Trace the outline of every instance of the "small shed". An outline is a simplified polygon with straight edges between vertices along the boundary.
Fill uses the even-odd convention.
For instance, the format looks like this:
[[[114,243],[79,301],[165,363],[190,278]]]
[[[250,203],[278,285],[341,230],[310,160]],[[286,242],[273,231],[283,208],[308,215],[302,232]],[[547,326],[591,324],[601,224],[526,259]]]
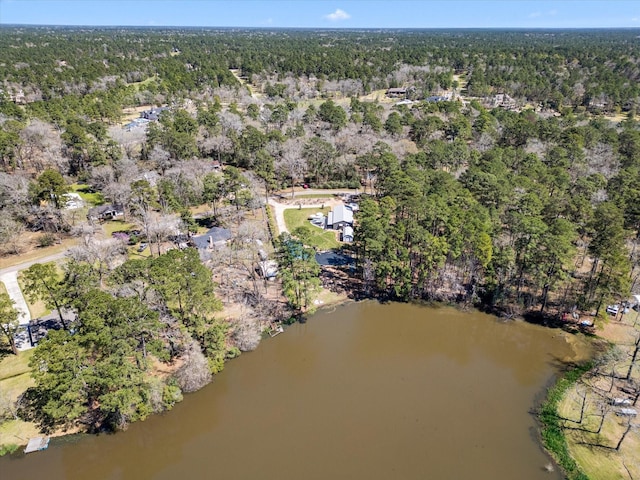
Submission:
[[[348,225],[344,227],[342,234],[342,241],[350,243],[353,242],[354,238],[354,232],[352,227]]]

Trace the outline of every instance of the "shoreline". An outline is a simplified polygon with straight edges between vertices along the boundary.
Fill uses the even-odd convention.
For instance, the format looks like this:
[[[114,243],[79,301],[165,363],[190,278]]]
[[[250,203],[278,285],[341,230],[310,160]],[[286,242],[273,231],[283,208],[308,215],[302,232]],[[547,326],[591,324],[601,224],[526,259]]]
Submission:
[[[544,437],[544,424],[540,417],[540,412],[548,401],[549,392],[553,391],[565,378],[569,370],[559,371],[551,377],[544,387],[535,397],[532,406],[532,412],[536,412],[535,417],[538,427],[536,431],[536,441],[556,467],[565,472],[565,467],[557,458],[552,449],[546,443]],[[323,287],[318,297],[320,303],[316,304],[316,310],[311,314],[333,312],[339,307],[367,300],[382,302],[382,300],[376,298],[356,299],[349,297],[348,292],[336,293]],[[460,304],[452,304],[444,302],[409,302],[425,307],[431,307],[446,306],[454,308],[462,312],[479,311],[484,311],[475,307],[471,307]],[[52,437],[68,437],[87,434],[91,434],[79,428],[58,430],[45,435]],[[29,439],[24,439],[24,444],[13,444],[19,446],[15,451],[5,453],[9,455],[15,454],[24,455],[21,451]],[[492,313],[488,313],[498,321],[504,321],[504,319]],[[523,317],[509,320],[529,323]],[[584,362],[584,358],[577,361]],[[574,477],[583,479],[588,477]],[[569,332],[564,332],[569,336]],[[263,340],[271,337],[267,336]],[[564,391],[570,387],[569,385]],[[3,444],[6,446],[11,444]]]

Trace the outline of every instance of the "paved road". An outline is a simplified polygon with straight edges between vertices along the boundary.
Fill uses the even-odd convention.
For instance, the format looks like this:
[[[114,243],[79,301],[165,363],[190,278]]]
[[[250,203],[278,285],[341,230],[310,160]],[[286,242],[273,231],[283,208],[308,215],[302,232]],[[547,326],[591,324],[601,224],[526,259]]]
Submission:
[[[342,193],[355,194],[362,193],[364,189],[350,189],[346,188],[338,189],[308,189],[296,188],[294,192],[294,197],[297,196],[320,195],[324,194],[329,195],[334,195]],[[286,199],[292,198],[292,193],[290,189],[288,190],[285,189],[278,192],[277,195]]]
[[[9,296],[15,303],[15,307],[20,314],[19,318],[19,322],[22,327],[15,337],[16,345],[19,350],[25,350],[32,348],[30,344],[26,327],[31,319],[31,315],[17,280],[18,272],[28,268],[32,265],[38,263],[46,263],[59,260],[65,257],[66,251],[51,255],[19,264],[0,270],[0,282],[4,283]]]
[[[14,302],[14,306],[19,313],[19,321],[21,325],[27,325],[31,319],[30,312],[17,280],[18,271],[11,271],[0,275],[0,282],[4,283],[9,296]]]
[[[32,265],[38,263],[48,263],[54,261],[60,260],[66,256],[66,249],[65,251],[39,258],[25,262],[9,267],[0,270],[0,276],[10,272],[17,272],[28,268]]]

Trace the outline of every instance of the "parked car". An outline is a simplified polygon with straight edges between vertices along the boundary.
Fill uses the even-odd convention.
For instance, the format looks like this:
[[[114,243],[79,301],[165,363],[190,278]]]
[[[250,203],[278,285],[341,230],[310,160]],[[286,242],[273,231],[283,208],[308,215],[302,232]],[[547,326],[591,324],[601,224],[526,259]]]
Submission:
[[[617,315],[620,309],[620,306],[617,304],[613,304],[615,305],[608,305],[606,309],[606,312],[611,315]]]
[[[143,242],[143,243],[140,244],[137,250],[138,252],[142,252],[147,248],[148,244]]]

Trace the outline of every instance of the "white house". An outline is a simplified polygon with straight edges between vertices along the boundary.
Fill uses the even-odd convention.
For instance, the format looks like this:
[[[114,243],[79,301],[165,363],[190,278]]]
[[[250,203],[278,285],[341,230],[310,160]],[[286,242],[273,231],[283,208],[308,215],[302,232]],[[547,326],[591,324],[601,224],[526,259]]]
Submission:
[[[338,230],[342,230],[346,226],[353,226],[353,211],[344,205],[337,205],[333,210],[329,212],[327,217],[326,228],[331,229]]]

